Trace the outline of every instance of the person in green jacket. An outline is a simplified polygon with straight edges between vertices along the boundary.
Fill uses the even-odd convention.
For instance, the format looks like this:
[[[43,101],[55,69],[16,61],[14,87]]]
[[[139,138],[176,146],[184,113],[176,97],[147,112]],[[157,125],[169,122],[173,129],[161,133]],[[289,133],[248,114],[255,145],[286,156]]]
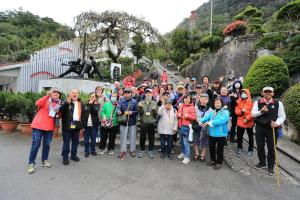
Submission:
[[[140,152],[138,156],[140,158],[144,157],[145,153],[145,147],[146,137],[148,134],[149,144],[149,153],[148,155],[150,159],[153,159],[154,157],[153,151],[154,147],[155,126],[155,125],[157,113],[158,107],[157,109],[157,104],[156,102],[152,100],[152,90],[150,89],[146,89],[145,92],[145,100],[142,101],[138,103],[138,112],[140,116],[141,120],[140,142]]]
[[[111,96],[110,101],[106,101],[103,106],[101,111],[101,115],[102,121],[112,120],[112,127],[101,127],[101,138],[99,146],[100,150],[99,155],[103,155],[104,154],[108,151],[110,156],[111,155],[115,154],[114,153],[115,140],[117,132],[119,128],[119,126],[117,120],[117,114],[116,110],[117,102],[117,93],[113,93]],[[106,149],[107,144],[107,140],[109,137],[109,141],[108,146]]]

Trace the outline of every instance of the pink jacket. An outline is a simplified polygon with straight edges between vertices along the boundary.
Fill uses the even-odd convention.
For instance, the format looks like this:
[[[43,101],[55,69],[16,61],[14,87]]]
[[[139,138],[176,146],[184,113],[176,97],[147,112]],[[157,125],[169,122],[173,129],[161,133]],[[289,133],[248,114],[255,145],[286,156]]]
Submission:
[[[178,109],[177,115],[178,119],[178,127],[180,128],[182,126],[188,126],[190,125],[192,121],[196,120],[196,111],[194,105],[195,104],[180,104],[179,108]],[[186,115],[186,118],[180,117],[179,118],[180,114],[182,116]]]
[[[33,128],[48,131],[53,131],[55,126],[55,122],[54,120],[55,118],[49,116],[49,101],[48,101],[50,97],[48,95],[46,96],[45,96],[36,101],[36,106],[38,107],[38,111],[33,120],[31,126]]]

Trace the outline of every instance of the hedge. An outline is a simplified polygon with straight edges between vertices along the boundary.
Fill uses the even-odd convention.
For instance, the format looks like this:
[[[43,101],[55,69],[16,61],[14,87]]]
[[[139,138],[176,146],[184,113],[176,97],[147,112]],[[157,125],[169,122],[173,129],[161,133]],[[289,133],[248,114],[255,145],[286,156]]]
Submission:
[[[284,104],[287,117],[292,124],[298,129],[296,130],[300,130],[300,83],[297,84],[291,87],[285,95],[284,98]]]
[[[267,86],[272,86],[275,91],[275,96],[280,96],[289,86],[290,82],[288,70],[286,63],[280,58],[276,56],[272,55],[265,55],[258,58],[252,65],[247,74],[245,78],[245,82],[244,83],[245,87],[249,88],[253,96],[259,96],[263,88]]]

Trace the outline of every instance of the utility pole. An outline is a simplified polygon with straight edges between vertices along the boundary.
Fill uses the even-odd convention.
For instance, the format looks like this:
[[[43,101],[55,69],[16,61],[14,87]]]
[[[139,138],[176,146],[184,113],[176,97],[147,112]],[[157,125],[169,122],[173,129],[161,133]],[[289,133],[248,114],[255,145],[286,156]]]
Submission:
[[[212,34],[212,23],[213,9],[213,0],[209,0],[211,1],[211,11],[210,15],[211,13],[210,22],[210,37]]]

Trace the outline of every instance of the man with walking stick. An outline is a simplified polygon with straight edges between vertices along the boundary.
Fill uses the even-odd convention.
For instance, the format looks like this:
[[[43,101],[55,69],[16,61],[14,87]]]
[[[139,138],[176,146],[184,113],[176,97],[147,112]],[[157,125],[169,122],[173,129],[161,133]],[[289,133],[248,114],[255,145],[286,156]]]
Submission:
[[[278,133],[278,127],[282,125],[286,118],[286,117],[283,105],[280,101],[273,99],[274,93],[274,89],[268,86],[263,88],[262,94],[263,98],[255,102],[252,111],[252,115],[254,118],[256,125],[256,139],[257,147],[259,162],[255,167],[257,169],[263,169],[267,168],[267,171],[270,176],[274,175],[274,167],[276,155],[276,148]],[[268,169],[266,163],[265,147],[265,142],[267,143],[268,153],[267,159]],[[278,164],[276,161],[276,170],[277,180],[279,184],[279,177]]]

